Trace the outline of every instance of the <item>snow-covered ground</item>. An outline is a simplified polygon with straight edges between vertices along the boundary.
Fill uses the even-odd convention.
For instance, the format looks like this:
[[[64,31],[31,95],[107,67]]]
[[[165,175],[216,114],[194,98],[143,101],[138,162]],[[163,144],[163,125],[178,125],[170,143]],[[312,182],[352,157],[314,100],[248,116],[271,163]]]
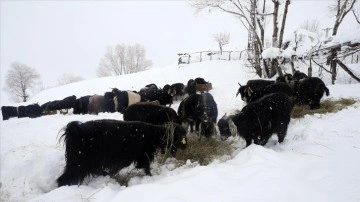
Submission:
[[[276,137],[272,138],[265,147],[254,145],[244,148],[244,140],[235,138],[242,146],[235,151],[231,159],[226,161],[217,160],[207,166],[200,166],[194,161],[176,169],[171,160],[163,166],[152,165],[153,176],[132,177],[128,187],[122,186],[108,176],[93,178],[86,185],[57,187],[55,181],[62,172],[65,162],[63,144],[58,142],[60,131],[67,123],[74,120],[85,121],[106,118],[122,120],[122,115],[118,113],[101,113],[97,116],[93,115],[51,115],[34,119],[24,118],[14,118],[1,122],[1,201],[147,201],[162,202],[177,201],[215,201],[277,201],[304,201],[325,202],[340,201],[353,202],[360,201],[360,102],[339,112],[322,115],[317,114],[299,119],[292,119],[284,143],[278,145]],[[179,82],[185,83],[191,78],[202,77],[211,82],[214,88],[211,92],[219,108],[219,118],[225,113],[240,109],[245,105],[239,97],[235,97],[238,87],[238,82],[245,84],[247,80],[257,78],[251,69],[246,68],[241,61],[213,61],[194,64],[151,69],[144,72],[116,77],[93,79],[46,90],[33,97],[29,102],[42,104],[49,101],[63,98],[70,95],[82,96],[86,95],[101,94],[113,87],[125,90],[137,90],[149,83],[155,83],[159,86]],[[328,79],[324,78],[330,90],[330,96],[324,99],[353,98],[360,99],[360,84],[348,84],[349,77],[340,73],[336,85],[330,85]],[[172,107],[177,111],[178,101]]]

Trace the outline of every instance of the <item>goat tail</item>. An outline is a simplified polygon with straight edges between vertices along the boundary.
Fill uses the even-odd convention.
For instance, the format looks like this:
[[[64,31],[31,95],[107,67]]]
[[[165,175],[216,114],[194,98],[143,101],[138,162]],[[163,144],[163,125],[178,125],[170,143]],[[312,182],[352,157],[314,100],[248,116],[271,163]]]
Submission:
[[[66,151],[67,150],[69,146],[78,146],[81,140],[81,133],[80,126],[82,123],[78,121],[72,121],[65,126],[63,135],[59,138],[61,139],[59,140],[64,139],[64,143],[66,147]]]
[[[324,89],[326,93],[326,96],[329,96],[330,94],[329,90],[324,84]]]
[[[330,94],[329,90],[325,85],[324,83],[320,84],[322,86],[320,86],[322,90],[326,92],[326,96],[329,96]]]
[[[84,152],[82,140],[84,139],[81,128],[81,122],[77,121],[69,122],[65,128],[64,127],[64,132],[59,141],[64,138],[65,150],[65,158],[66,164],[64,169],[64,173],[57,179],[58,186],[71,185],[81,184],[86,176],[87,174],[83,169],[83,162],[85,162],[84,156]]]
[[[328,96],[330,95],[329,90],[325,85],[323,82],[318,84],[317,84],[315,89],[315,93],[322,96],[324,93],[325,91],[327,97]]]

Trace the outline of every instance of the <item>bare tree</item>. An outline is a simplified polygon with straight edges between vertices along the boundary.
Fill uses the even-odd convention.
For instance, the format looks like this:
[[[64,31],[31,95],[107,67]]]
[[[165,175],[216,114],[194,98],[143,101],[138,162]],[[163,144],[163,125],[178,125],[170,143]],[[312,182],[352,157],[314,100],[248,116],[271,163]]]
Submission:
[[[117,56],[119,61],[118,62],[118,66],[119,64],[121,74],[124,74],[125,72],[125,68],[126,64],[125,66],[126,50],[127,46],[124,44],[120,44],[122,45],[116,45],[116,56]]]
[[[336,0],[336,4],[333,8],[333,11],[334,9],[336,13],[336,17],[333,29],[333,31],[332,35],[334,36],[336,35],[338,30],[341,23],[345,17],[352,9],[354,5],[357,0]],[[337,54],[336,50],[333,50],[327,61],[328,61],[328,65],[330,65],[330,69],[332,76],[332,84],[335,84],[335,82],[337,74],[337,70],[336,68],[337,64],[336,60],[337,56]]]
[[[307,20],[303,22],[300,26],[300,28],[319,34],[320,30],[320,24],[318,20],[317,19],[313,19],[312,21]]]
[[[98,76],[103,77],[103,76],[120,75],[122,74],[120,67],[119,67],[117,59],[118,59],[117,55],[114,53],[113,48],[109,46],[107,49],[105,54],[103,58],[100,60],[99,67],[97,70],[97,72]]]
[[[333,29],[333,33],[332,34],[333,36],[337,34],[338,29],[341,23],[345,17],[352,9],[357,0],[336,0],[336,4],[333,8],[332,6],[332,10],[335,10],[336,14],[336,17]]]
[[[24,64],[22,64],[18,62],[13,62],[11,66],[6,75],[5,86],[5,91],[8,92],[13,99],[20,98],[24,102],[26,102],[30,95],[29,96],[29,91],[33,90],[42,83],[38,80],[40,79],[40,75],[36,70],[36,69],[30,67]]]
[[[146,59],[146,52],[145,47],[140,44],[130,45],[120,44],[122,45],[116,45],[114,50],[112,47],[108,47],[106,52],[104,56],[100,61],[97,71],[98,76],[102,77],[105,76],[109,76],[126,74],[133,73],[145,70],[147,67],[152,65],[151,61]]]
[[[220,49],[220,54],[222,55],[223,50],[223,46],[227,44],[229,44],[230,38],[230,33],[222,32],[220,32],[213,35],[213,36],[215,40],[218,44]]]
[[[353,8],[352,11],[353,14],[357,23],[360,24],[360,4],[359,2],[357,8]]]
[[[85,80],[80,76],[76,76],[70,73],[65,73],[59,78],[58,79],[58,84],[60,85],[64,85],[80,81]]]
[[[272,47],[281,47],[283,32],[285,26],[287,13],[290,0],[285,0],[284,8],[284,12],[279,12],[279,7],[282,5],[279,0],[270,0],[274,3],[274,8],[273,12],[268,12],[266,9],[266,0],[202,0],[192,0],[191,5],[199,12],[204,9],[216,9],[232,15],[238,18],[240,22],[249,32],[248,53],[248,58],[258,75],[262,78],[262,73],[261,60],[268,78],[274,75],[269,72],[267,61],[262,59],[261,54],[264,48],[265,24],[265,19],[268,15],[273,17],[273,24]],[[271,64],[281,76],[282,73],[276,61],[272,61]],[[278,34],[279,30],[278,25],[278,19],[281,14],[283,14],[282,24],[280,30],[280,35]],[[262,8],[258,3],[262,2]]]

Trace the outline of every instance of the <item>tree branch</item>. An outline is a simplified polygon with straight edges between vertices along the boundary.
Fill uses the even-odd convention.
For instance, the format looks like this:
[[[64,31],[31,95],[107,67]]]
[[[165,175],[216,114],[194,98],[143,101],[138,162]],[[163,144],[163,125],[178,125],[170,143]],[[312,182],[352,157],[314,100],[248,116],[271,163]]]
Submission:
[[[360,24],[360,20],[357,15],[356,15],[354,10],[352,10],[352,12],[358,24]]]
[[[317,65],[330,74],[331,74],[331,71],[328,70],[323,66],[318,63],[313,59],[311,57],[311,61],[312,61]]]
[[[345,71],[353,78],[357,81],[360,82],[360,78],[359,78],[355,75],[353,73],[345,64],[340,61],[341,60],[336,59],[335,62]]]

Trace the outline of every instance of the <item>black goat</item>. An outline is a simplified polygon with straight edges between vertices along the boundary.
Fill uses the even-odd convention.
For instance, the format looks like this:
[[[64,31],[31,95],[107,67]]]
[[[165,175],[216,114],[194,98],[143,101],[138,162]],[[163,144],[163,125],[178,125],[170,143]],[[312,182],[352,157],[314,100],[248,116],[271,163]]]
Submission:
[[[296,80],[292,81],[290,84],[297,99],[297,103],[300,104],[304,104],[309,105],[310,109],[315,109],[320,108],[320,101],[323,96],[324,93],[326,93],[326,97],[330,95],[329,90],[321,79],[317,77],[307,77],[309,78],[302,79],[298,81]]]
[[[178,110],[178,114],[181,121],[185,129],[188,129],[188,124],[190,124],[190,131],[193,132],[193,126],[195,122],[195,129],[198,134],[200,140],[202,136],[209,137],[216,132],[215,126],[217,118],[218,112],[217,105],[212,95],[208,93],[204,93],[202,94],[197,94],[191,95],[183,100],[180,104]]]
[[[253,102],[266,95],[279,92],[282,92],[288,95],[288,96],[292,96],[293,94],[293,92],[291,88],[288,84],[280,82],[281,83],[276,83],[268,85],[264,87],[253,90],[250,88],[248,88],[248,95],[245,95],[245,101],[249,103],[249,102]]]
[[[247,85],[242,85],[239,83],[238,83],[240,87],[239,88],[236,94],[236,96],[241,95],[241,99],[244,101],[246,101],[245,99],[249,94],[249,89],[253,90],[264,87],[268,85],[274,84],[276,82],[271,80],[256,79],[254,80],[247,80],[249,81],[245,84]]]
[[[246,142],[246,146],[249,146],[254,140],[254,144],[265,145],[273,133],[277,133],[279,143],[283,142],[287,132],[288,125],[290,121],[290,116],[294,103],[285,93],[273,93],[262,98],[257,101],[250,103],[243,108],[240,113],[228,117],[224,116],[219,120],[218,125],[221,137],[225,141],[229,136],[239,134]]]
[[[64,140],[66,149],[65,150],[66,165],[63,173],[57,180],[58,186],[81,184],[87,176],[102,175],[107,172],[112,176],[116,174],[121,169],[135,162],[136,168],[144,168],[146,175],[151,175],[150,169],[150,165],[154,158],[155,152],[157,148],[165,147],[169,149],[171,154],[174,156],[178,148],[184,149],[187,143],[186,136],[186,132],[181,125],[174,124],[165,126],[157,126],[142,122],[129,122],[113,120],[96,120],[83,123],[76,121],[68,123],[64,130],[64,134],[61,136]]]

